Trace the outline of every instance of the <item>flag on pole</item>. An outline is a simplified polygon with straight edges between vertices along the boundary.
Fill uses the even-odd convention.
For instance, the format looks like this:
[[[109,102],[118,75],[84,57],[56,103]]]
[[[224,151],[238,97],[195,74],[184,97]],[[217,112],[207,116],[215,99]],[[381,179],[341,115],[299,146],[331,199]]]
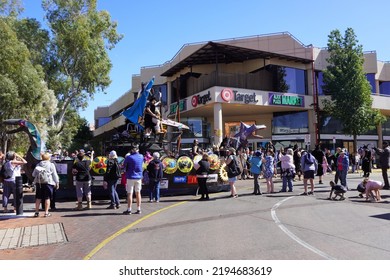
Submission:
[[[140,125],[140,119],[142,119],[151,88],[153,87],[154,81],[154,77],[145,85],[144,89],[138,99],[134,102],[133,106],[129,108],[123,112],[122,113],[127,119],[138,126],[142,130],[145,128]]]

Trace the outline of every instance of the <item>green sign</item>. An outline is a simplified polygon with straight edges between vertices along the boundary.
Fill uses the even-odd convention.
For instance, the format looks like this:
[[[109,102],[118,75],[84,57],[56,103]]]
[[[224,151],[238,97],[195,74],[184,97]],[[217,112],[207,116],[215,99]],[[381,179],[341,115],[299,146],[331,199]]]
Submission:
[[[277,94],[275,93],[269,93],[269,104],[272,105],[292,106],[299,107],[304,107],[304,98],[303,96],[293,95]]]
[[[182,99],[184,100],[180,100],[179,105],[180,112],[181,111],[185,111],[187,110],[186,105],[186,99]],[[170,104],[170,113],[168,114],[172,115],[170,114],[175,114],[177,111],[177,102]]]

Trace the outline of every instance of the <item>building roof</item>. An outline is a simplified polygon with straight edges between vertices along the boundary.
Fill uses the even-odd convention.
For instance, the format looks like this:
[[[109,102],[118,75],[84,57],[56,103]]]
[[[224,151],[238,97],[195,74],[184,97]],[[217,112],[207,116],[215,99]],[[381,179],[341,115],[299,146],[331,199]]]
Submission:
[[[247,60],[260,59],[267,59],[276,58],[284,60],[298,62],[306,64],[314,62],[313,60],[264,51],[240,47],[213,42],[210,41],[196,51],[173,66],[160,75],[170,77],[184,68],[196,65],[220,63],[226,64],[233,63],[243,62]]]

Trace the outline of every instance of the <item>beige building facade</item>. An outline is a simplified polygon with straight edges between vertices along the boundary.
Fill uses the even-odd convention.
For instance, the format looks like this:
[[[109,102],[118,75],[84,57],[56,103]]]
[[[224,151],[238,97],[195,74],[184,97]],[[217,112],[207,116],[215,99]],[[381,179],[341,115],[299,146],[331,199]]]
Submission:
[[[322,70],[327,67],[326,59],[328,54],[326,50],[303,44],[288,32],[191,44],[184,45],[171,60],[161,65],[140,68],[140,74],[132,75],[132,88],[110,105],[96,108],[94,138],[101,142],[103,148],[108,145],[114,132],[128,130],[129,125],[121,113],[132,105],[137,96],[142,83],[155,77],[155,92],[161,92],[162,112],[163,117],[177,120],[188,125],[191,130],[184,133],[181,142],[183,147],[190,146],[196,137],[204,148],[219,145],[225,136],[229,137],[237,133],[240,122],[265,125],[266,129],[256,131],[263,139],[254,138],[249,140],[252,149],[256,149],[271,141],[277,146],[296,145],[313,147],[319,141],[330,148],[341,145],[349,149],[352,137],[341,134],[337,122],[321,115],[322,100],[327,97],[322,94],[321,86],[322,80]],[[378,61],[375,52],[365,53],[364,69],[373,88],[373,107],[381,110],[386,116],[390,116],[390,63]],[[358,137],[358,144],[370,144],[377,146],[383,140],[390,140],[390,124],[386,123],[383,127]]]

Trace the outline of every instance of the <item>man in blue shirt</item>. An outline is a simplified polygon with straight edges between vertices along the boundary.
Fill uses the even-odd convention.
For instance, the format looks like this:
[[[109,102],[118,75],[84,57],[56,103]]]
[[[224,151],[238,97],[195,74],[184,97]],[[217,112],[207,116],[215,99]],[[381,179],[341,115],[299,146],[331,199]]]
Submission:
[[[135,214],[141,214],[141,195],[143,172],[143,156],[139,152],[138,145],[133,145],[130,149],[130,155],[126,156],[124,163],[126,178],[126,183],[127,201],[128,209],[122,213],[128,215],[132,214],[131,210],[132,208],[132,202],[133,192],[135,191],[136,196],[137,210]]]

